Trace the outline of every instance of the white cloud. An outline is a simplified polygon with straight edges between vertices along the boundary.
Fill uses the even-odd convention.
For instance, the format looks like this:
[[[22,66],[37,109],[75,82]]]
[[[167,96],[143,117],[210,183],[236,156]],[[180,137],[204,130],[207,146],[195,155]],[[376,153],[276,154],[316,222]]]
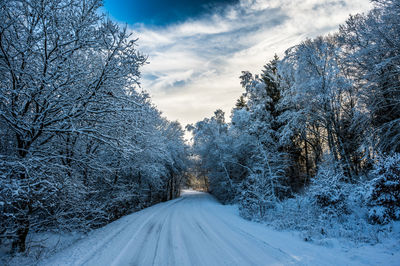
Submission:
[[[149,56],[150,64],[142,69],[143,75],[142,84],[144,89],[150,92],[154,102],[169,119],[179,121],[184,125],[195,122],[211,115],[218,108],[223,109],[228,115],[236,100],[243,92],[238,79],[242,70],[248,70],[258,74],[264,64],[271,60],[274,53],[282,55],[285,50],[308,37],[313,37],[337,30],[339,24],[343,23],[350,13],[364,12],[371,8],[369,0],[345,0],[339,1],[323,0],[242,0],[239,4],[224,11],[220,11],[192,20],[162,28],[148,28],[144,25],[133,26],[134,38],[138,37],[139,49]]]

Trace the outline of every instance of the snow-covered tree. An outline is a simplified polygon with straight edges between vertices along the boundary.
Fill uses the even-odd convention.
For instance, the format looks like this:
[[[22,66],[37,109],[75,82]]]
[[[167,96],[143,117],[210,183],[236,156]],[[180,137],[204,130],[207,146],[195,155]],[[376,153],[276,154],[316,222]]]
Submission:
[[[198,122],[193,126],[189,126],[188,128],[193,134],[193,138],[194,142],[193,147],[194,154],[200,157],[201,163],[201,167],[206,170],[208,178],[210,192],[212,193],[223,202],[230,202],[235,197],[236,191],[235,177],[236,161],[235,157],[237,153],[232,151],[234,139],[228,134],[228,125],[225,123],[224,112],[218,109],[210,120],[207,118],[202,121]]]
[[[243,72],[241,79],[241,84],[246,89],[245,95],[247,99],[247,105],[248,111],[244,110],[233,112],[233,121],[240,112],[247,112],[248,116],[247,127],[241,129],[241,134],[247,135],[249,140],[247,145],[251,148],[251,155],[247,162],[247,166],[250,170],[247,178],[243,181],[240,192],[239,201],[242,214],[248,213],[244,216],[256,215],[262,217],[266,214],[266,210],[278,202],[288,191],[286,178],[285,174],[288,167],[288,159],[285,152],[280,147],[278,141],[278,131],[281,125],[277,119],[280,112],[278,108],[278,104],[280,100],[280,90],[279,77],[277,73],[277,66],[278,58],[276,57],[271,62],[266,65],[261,77],[255,76],[248,72]],[[237,123],[232,125],[232,129],[236,127]]]
[[[400,20],[399,16],[400,8],[400,2],[397,0],[373,0],[375,8],[365,15],[361,14],[349,17],[345,24],[340,27],[340,36],[345,47],[347,68],[350,70],[360,90],[365,109],[369,111],[369,119],[364,121],[368,125],[374,130],[370,130],[375,138],[374,145],[383,152],[400,152],[400,71],[399,67],[400,63]]]
[[[400,220],[400,154],[396,153],[391,156],[381,157],[372,172],[376,177],[369,182],[370,190],[367,196],[367,203],[370,208],[369,213],[369,217],[373,222],[385,224],[393,220]]]
[[[282,71],[281,76],[288,76],[287,88],[284,93],[283,107],[286,111],[280,118],[285,125],[281,139],[284,143],[291,131],[304,141],[304,147],[307,162],[309,162],[311,150],[315,168],[322,159],[323,151],[327,148],[335,161],[340,161],[350,178],[358,173],[360,156],[358,152],[360,144],[360,133],[354,125],[357,115],[357,100],[354,87],[341,68],[339,58],[340,48],[336,43],[336,37],[319,37],[314,40],[308,40],[288,50],[281,66]]]
[[[316,176],[312,178],[308,189],[308,193],[312,199],[317,208],[320,208],[325,214],[338,216],[348,213],[347,200],[346,177],[340,164],[339,164],[329,155],[324,158],[323,162],[319,166]]]

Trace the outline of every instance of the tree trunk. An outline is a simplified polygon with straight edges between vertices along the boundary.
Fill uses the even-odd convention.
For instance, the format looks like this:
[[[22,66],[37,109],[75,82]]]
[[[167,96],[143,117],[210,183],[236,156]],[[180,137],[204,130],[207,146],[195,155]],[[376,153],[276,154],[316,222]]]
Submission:
[[[306,183],[307,183],[310,177],[310,171],[309,158],[308,158],[309,156],[307,140],[304,139],[305,151],[305,159],[306,173],[307,177],[306,175],[305,183]],[[304,184],[304,185],[305,186],[306,184]]]
[[[19,228],[17,231],[17,238],[13,241],[12,246],[12,253],[19,252],[25,252],[26,250],[26,238],[28,234],[30,225],[28,217],[24,217],[24,218],[19,224]]]
[[[17,219],[16,225],[17,223],[16,239],[14,240],[12,244],[12,248],[11,252],[13,253],[18,252],[25,252],[26,248],[26,238],[28,234],[30,227],[30,223],[29,216],[30,216],[32,212],[32,208],[29,202],[25,201],[23,201],[20,206],[17,206],[23,211]],[[24,212],[25,209],[28,212]]]

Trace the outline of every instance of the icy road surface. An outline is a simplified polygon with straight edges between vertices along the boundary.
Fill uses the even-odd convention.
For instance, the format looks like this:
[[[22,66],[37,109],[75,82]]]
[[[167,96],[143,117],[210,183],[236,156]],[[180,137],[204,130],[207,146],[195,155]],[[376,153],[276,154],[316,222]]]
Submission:
[[[260,224],[247,221],[239,217],[232,206],[223,206],[207,193],[185,191],[180,198],[153,206],[144,210],[125,217],[100,229],[94,231],[86,238],[79,241],[67,249],[44,261],[43,265],[193,265],[292,265],[339,265],[360,264],[360,258],[356,258],[357,263],[341,250],[309,244],[288,233],[274,231]]]

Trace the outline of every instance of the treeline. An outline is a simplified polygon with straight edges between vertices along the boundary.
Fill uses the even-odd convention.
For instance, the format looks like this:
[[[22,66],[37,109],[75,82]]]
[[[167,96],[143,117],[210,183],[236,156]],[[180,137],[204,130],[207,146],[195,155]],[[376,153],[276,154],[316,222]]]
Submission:
[[[250,218],[271,219],[271,214],[294,217],[294,212],[309,204],[317,220],[329,221],[333,216],[338,217],[357,211],[371,223],[385,223],[400,217],[400,104],[400,0],[379,0],[374,2],[374,8],[367,14],[351,15],[335,34],[306,40],[286,51],[282,60],[275,56],[263,69],[259,76],[245,71],[240,78],[245,91],[232,111],[230,124],[225,122],[224,113],[219,109],[213,116],[188,127],[193,133],[194,151],[199,157],[198,162],[207,173],[211,193],[224,202],[238,202],[241,214]],[[299,214],[299,220],[290,222],[300,224],[305,215],[304,209]]]
[[[135,40],[123,29],[98,12],[103,2],[99,0],[42,0],[0,1],[0,243],[12,242],[12,250],[23,252],[26,248],[26,237],[29,232],[56,230],[85,230],[102,226],[128,213],[177,196],[186,166],[186,148],[183,138],[183,131],[179,123],[167,121],[151,102],[147,94],[139,90],[140,67],[146,63],[147,58],[137,51]]]

